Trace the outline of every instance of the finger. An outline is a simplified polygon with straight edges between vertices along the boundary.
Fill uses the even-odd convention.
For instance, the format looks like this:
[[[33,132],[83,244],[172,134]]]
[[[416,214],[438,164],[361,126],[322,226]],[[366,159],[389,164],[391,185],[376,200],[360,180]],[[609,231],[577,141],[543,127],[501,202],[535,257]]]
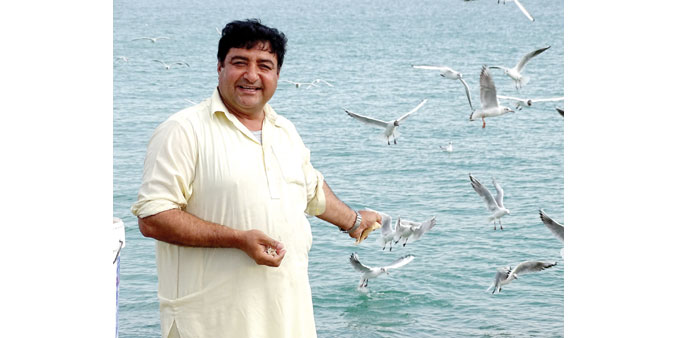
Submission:
[[[285,255],[286,251],[285,250],[275,256],[269,255],[267,265],[273,267],[279,267]]]

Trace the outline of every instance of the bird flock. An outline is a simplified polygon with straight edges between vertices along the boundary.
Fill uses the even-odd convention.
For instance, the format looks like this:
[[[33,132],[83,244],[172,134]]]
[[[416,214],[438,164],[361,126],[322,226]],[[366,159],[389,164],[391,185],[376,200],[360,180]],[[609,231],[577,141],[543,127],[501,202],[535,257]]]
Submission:
[[[500,65],[482,66],[480,71],[479,92],[480,107],[474,107],[472,95],[473,90],[466,81],[462,72],[445,65],[411,64],[411,68],[435,71],[441,78],[460,81],[470,109],[469,121],[482,120],[482,128],[486,128],[486,118],[502,116],[509,113],[532,107],[536,104],[564,101],[564,97],[535,98],[523,98],[518,95],[499,95],[490,70],[499,70],[512,81],[517,92],[528,85],[530,78],[526,73],[527,66],[532,59],[550,50],[550,45],[538,48],[523,55],[513,67]],[[382,249],[391,251],[398,244],[404,247],[420,239],[425,232],[432,231],[437,222],[436,215],[420,223],[399,218],[394,223],[391,216],[379,211],[382,218],[382,225],[377,243]],[[502,218],[511,215],[510,211],[504,204],[504,190],[495,177],[491,178],[495,192],[494,194],[469,172],[470,187],[480,196],[489,213],[487,221],[493,223],[493,229],[497,230],[498,224],[501,231],[505,229],[502,223]],[[506,285],[517,279],[519,275],[538,272],[555,266],[559,263],[554,260],[525,260],[513,266],[508,265],[497,268],[495,275],[490,286],[486,291],[493,294],[501,292]],[[392,270],[402,268],[413,261],[415,256],[411,254],[403,256],[384,266],[374,267],[363,264],[357,253],[352,253],[349,260],[353,268],[361,274],[358,289],[364,289],[369,286],[369,281],[383,275],[389,275]],[[389,145],[396,145],[399,135],[398,128],[402,122],[418,111],[427,103],[429,99],[423,99],[416,107],[394,120],[386,121],[354,112],[343,107],[347,115],[367,125],[384,129],[383,135]],[[543,209],[539,209],[539,219],[556,238],[564,243],[564,227],[546,214]],[[518,0],[513,1],[525,16],[533,22],[534,18]],[[440,145],[440,149],[445,152],[454,152],[451,140],[446,146]],[[564,107],[555,108],[564,118]],[[560,256],[564,258],[564,247],[560,252]]]

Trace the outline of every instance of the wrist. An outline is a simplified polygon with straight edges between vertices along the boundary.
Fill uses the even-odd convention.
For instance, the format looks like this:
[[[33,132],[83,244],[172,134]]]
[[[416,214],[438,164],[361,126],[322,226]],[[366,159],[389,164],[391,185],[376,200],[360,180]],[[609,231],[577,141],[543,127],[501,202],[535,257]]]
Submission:
[[[354,222],[350,228],[346,229],[342,229],[341,231],[345,233],[351,234],[357,230],[360,226],[362,222],[362,218],[361,214],[357,211],[354,210],[354,211],[356,215]]]

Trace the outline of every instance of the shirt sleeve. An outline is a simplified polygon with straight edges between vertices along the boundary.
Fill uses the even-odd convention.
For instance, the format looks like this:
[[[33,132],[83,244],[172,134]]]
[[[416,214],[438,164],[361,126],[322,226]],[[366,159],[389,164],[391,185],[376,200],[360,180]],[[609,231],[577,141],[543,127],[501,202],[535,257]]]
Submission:
[[[132,206],[131,211],[135,216],[142,218],[172,209],[184,209],[192,193],[192,179],[194,178],[196,158],[196,140],[191,126],[184,121],[168,120],[156,128],[147,148],[141,185],[136,203]]]
[[[306,181],[307,199],[308,203],[305,212],[310,215],[319,215],[325,212],[326,206],[326,200],[323,187],[324,181],[324,177],[318,170],[314,169],[310,161],[310,149],[305,148],[304,158],[302,166],[303,171]]]

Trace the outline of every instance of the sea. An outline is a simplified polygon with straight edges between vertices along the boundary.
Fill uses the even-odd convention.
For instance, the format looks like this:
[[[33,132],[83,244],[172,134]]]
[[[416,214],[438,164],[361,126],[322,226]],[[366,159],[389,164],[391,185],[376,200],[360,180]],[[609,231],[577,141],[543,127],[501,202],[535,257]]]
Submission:
[[[322,172],[337,196],[351,207],[376,209],[393,217],[421,222],[435,215],[438,224],[416,242],[383,250],[377,243],[378,230],[359,246],[332,225],[314,217],[309,218],[314,238],[308,267],[318,337],[564,337],[564,260],[559,251],[564,245],[549,232],[539,219],[539,209],[561,223],[564,215],[564,118],[555,110],[565,102],[540,102],[504,116],[488,118],[484,129],[480,120],[469,122],[470,109],[461,82],[442,78],[435,70],[415,69],[411,65],[440,65],[460,71],[471,89],[473,106],[480,107],[479,75],[483,65],[513,67],[525,54],[542,47],[551,47],[528,62],[523,72],[531,80],[519,90],[501,70],[490,69],[499,95],[534,99],[564,96],[564,2],[557,0],[521,0],[536,21],[530,21],[513,2],[444,0],[344,1],[322,0],[267,1],[161,0],[114,0],[113,7],[113,216],[123,219],[126,227],[126,245],[121,254],[118,328],[121,337],[158,337],[160,333],[154,239],[142,237],[130,208],[137,198],[146,146],[156,126],[172,114],[212,95],[217,83],[216,60],[219,30],[232,20],[255,18],[284,32],[289,41],[278,88],[270,103],[278,113],[292,121],[310,150],[312,165]],[[504,188],[504,205],[512,213],[502,218],[504,230],[494,229],[484,202],[470,185],[470,173],[494,193],[493,178]],[[556,267],[522,276],[495,294],[485,291],[493,282],[497,269],[529,260],[556,261]],[[359,275],[348,262],[353,252],[368,266],[383,266],[408,253],[416,257],[410,264],[370,281],[366,290],[358,290]],[[389,122],[412,109],[424,98],[428,103],[401,123],[397,144],[388,145],[380,130],[349,117],[344,109]],[[296,87],[285,81],[309,82],[321,78],[334,86]],[[154,43],[140,37],[168,37]],[[452,153],[440,149],[452,141]],[[155,59],[172,65],[169,70]]]

